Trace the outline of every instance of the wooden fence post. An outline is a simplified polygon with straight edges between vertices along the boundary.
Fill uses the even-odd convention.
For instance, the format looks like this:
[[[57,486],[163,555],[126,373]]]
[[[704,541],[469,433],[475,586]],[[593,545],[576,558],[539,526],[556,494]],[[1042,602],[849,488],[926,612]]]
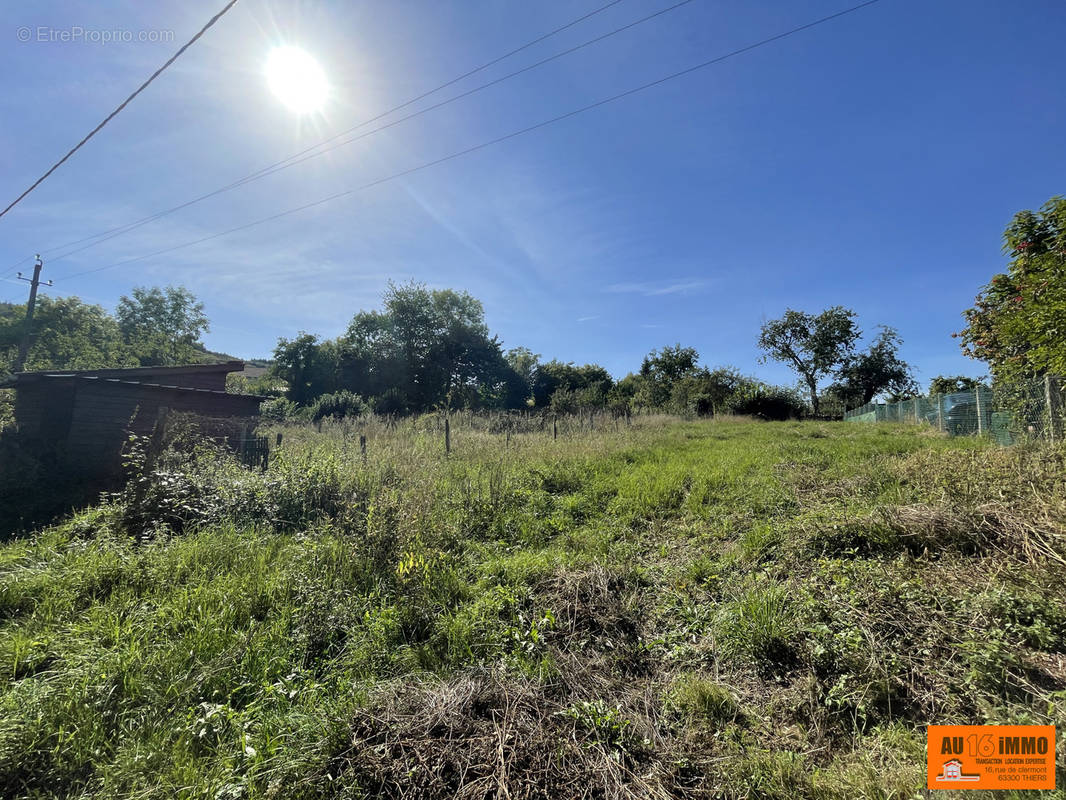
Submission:
[[[557,418],[556,416],[553,416],[553,440],[557,440],[558,437]]]
[[[445,421],[445,442],[446,454],[450,454],[450,425],[449,420],[446,416]]]
[[[1049,421],[1048,430],[1048,438],[1051,443],[1055,443],[1060,437],[1058,429],[1057,430],[1060,419],[1059,406],[1057,394],[1052,388],[1052,377],[1046,374],[1044,378],[1045,390],[1045,397]]]
[[[276,436],[276,446],[280,446],[282,444],[283,436],[282,432],[278,432]]]

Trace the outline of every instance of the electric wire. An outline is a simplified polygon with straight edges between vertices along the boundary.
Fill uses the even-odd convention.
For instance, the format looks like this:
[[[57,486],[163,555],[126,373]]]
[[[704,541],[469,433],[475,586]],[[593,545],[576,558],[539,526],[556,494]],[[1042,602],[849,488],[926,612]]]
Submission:
[[[529,133],[690,74],[868,7],[881,0],[866,1],[708,60],[551,118],[450,154],[303,205],[204,237],[132,258],[64,276],[61,280],[68,280],[133,263],[205,242],[270,222],[356,193],[470,154],[500,143]]]
[[[102,241],[107,241],[102,237],[113,238],[107,234],[118,235],[207,198],[236,187],[258,176],[263,175],[293,159],[306,154],[336,139],[409,106],[529,48],[617,5],[624,0],[612,0],[538,37],[519,46],[392,108],[332,136],[313,146],[247,175],[219,189],[182,204],[147,217],[42,251],[45,255],[98,238]],[[33,257],[27,256],[7,268],[0,275],[6,275]],[[64,257],[78,250],[59,257]]]
[[[127,98],[68,152],[29,187],[5,208],[0,213],[1,218],[47,178],[85,144],[111,120],[117,115],[139,94],[150,84],[194,43],[226,13],[236,4],[238,0],[231,0],[217,13],[187,42],[146,80]]]
[[[111,230],[46,251],[52,252],[85,242],[89,242],[50,258],[51,264],[134,230],[168,215],[251,182],[287,169],[383,131],[472,95],[590,46],[689,4],[695,0],[681,0],[675,4],[593,38],[434,104],[339,142],[335,140],[391,113],[386,112],[263,169],[178,205]],[[330,141],[335,143],[325,147]]]

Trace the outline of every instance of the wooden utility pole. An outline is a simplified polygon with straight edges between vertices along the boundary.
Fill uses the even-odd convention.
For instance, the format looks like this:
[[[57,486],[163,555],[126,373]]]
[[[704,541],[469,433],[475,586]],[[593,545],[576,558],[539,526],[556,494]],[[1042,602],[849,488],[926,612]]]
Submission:
[[[37,254],[32,279],[25,278],[20,271],[17,276],[19,280],[30,282],[30,292],[25,314],[22,337],[20,343],[16,360],[12,372],[21,372],[33,342],[32,322],[34,315],[38,287],[40,283],[40,275],[43,265],[40,255]],[[51,286],[53,281],[49,280],[44,285]]]

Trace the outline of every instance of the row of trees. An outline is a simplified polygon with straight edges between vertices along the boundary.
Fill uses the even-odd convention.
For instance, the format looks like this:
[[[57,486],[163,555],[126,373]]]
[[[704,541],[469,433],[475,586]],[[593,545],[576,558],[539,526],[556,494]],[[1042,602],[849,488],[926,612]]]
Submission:
[[[724,410],[783,417],[807,412],[807,404],[794,390],[768,386],[731,368],[711,369],[700,364],[697,350],[679,344],[652,351],[643,360],[639,370],[615,381],[602,365],[541,361],[541,356],[522,346],[504,351],[497,337],[489,334],[481,303],[468,294],[411,284],[388,286],[381,311],[358,312],[343,336],[325,341],[305,332],[292,339],[281,339],[273,354],[274,374],[285,381],[290,402],[308,408],[319,398],[345,392],[358,395],[382,413],[400,413],[442,408],[550,408],[564,413],[604,407],[618,413],[637,408],[712,414]],[[851,310],[835,307],[816,315],[790,310],[780,319],[764,324],[759,343],[768,358],[783,361],[797,370],[808,392],[809,409],[819,414],[827,398],[837,407],[860,405],[883,393],[899,396],[917,391],[908,365],[898,357],[899,336],[892,328],[882,328],[865,351],[855,350],[861,334]],[[819,382],[831,374],[836,380],[823,391]]]
[[[77,297],[38,297],[31,329],[27,330],[24,305],[0,304],[0,373],[11,372],[22,337],[29,334],[32,344],[23,369],[83,369],[193,363],[206,356],[201,337],[210,328],[202,305],[187,289],[171,287],[165,289],[137,287],[129,295],[120,297],[114,316],[98,305],[84,303]]]
[[[711,369],[700,364],[697,350],[678,344],[649,352],[637,370],[616,381],[602,365],[540,360],[541,356],[522,346],[506,350],[486,326],[482,304],[468,293],[409,284],[388,286],[381,310],[356,313],[344,335],[326,341],[307,333],[277,342],[270,378],[242,388],[264,392],[283,392],[293,407],[334,409],[370,407],[389,414],[444,408],[550,408],[562,412],[604,408],[620,413],[635,408],[711,413],[726,410],[775,416],[834,413],[882,398],[896,401],[918,394],[912,367],[899,357],[900,337],[892,327],[880,326],[864,348],[855,312],[838,305],[814,314],[791,309],[762,326],[758,341],[763,359],[786,363],[796,374],[802,391],[768,386],[732,368]],[[32,343],[24,369],[70,369],[177,364],[211,360],[200,339],[210,329],[202,304],[184,287],[137,288],[119,301],[114,314],[73,297],[39,297],[32,329],[27,329],[24,307],[0,302],[0,374],[11,370],[21,339],[29,333]],[[959,334],[965,354],[988,364],[994,383],[1003,386],[1051,374],[1066,375],[1066,198],[1054,197],[1039,210],[1018,212],[1004,233],[1004,250],[1010,257],[1006,272],[994,276],[965,313],[967,325]],[[978,381],[964,376],[937,376],[928,389],[931,394],[971,390]]]
[[[305,408],[318,415],[370,408],[386,414],[445,408],[550,408],[561,413],[605,409],[619,414],[635,408],[711,414],[726,410],[778,418],[820,411],[825,402],[860,404],[879,392],[908,390],[909,368],[896,355],[899,338],[892,329],[883,329],[865,353],[854,352],[860,334],[851,311],[837,307],[815,315],[789,310],[781,319],[765,324],[760,341],[767,357],[785,361],[795,368],[810,393],[806,403],[795,390],[767,385],[730,367],[712,369],[700,364],[697,350],[678,344],[649,352],[637,370],[616,381],[602,365],[540,360],[541,356],[522,346],[506,350],[486,326],[482,304],[469,294],[411,284],[388,286],[381,310],[359,312],[340,338],[324,340],[307,333],[278,341],[270,374],[262,380],[242,383],[240,390],[286,395],[287,409]],[[76,369],[192,363],[211,359],[199,338],[209,329],[203,306],[186,288],[137,288],[121,298],[113,315],[73,297],[39,298],[26,369]],[[22,306],[0,305],[0,366],[9,370],[26,329]],[[822,392],[818,382],[830,373],[838,380]]]

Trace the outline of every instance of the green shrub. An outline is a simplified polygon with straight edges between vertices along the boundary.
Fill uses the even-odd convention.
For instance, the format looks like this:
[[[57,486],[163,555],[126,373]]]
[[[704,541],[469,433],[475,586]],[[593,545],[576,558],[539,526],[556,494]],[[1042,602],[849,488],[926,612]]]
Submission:
[[[278,397],[263,402],[260,407],[260,415],[264,420],[278,422],[282,422],[295,418],[297,415],[298,408],[296,403],[284,397]]]
[[[751,416],[766,420],[779,421],[802,418],[807,412],[806,405],[793,390],[751,381],[741,386],[725,403],[725,409],[728,413]]]
[[[331,394],[325,394],[318,397],[310,407],[311,421],[317,421],[327,417],[336,419],[360,416],[370,413],[371,409],[361,396],[346,390],[342,390]]]

